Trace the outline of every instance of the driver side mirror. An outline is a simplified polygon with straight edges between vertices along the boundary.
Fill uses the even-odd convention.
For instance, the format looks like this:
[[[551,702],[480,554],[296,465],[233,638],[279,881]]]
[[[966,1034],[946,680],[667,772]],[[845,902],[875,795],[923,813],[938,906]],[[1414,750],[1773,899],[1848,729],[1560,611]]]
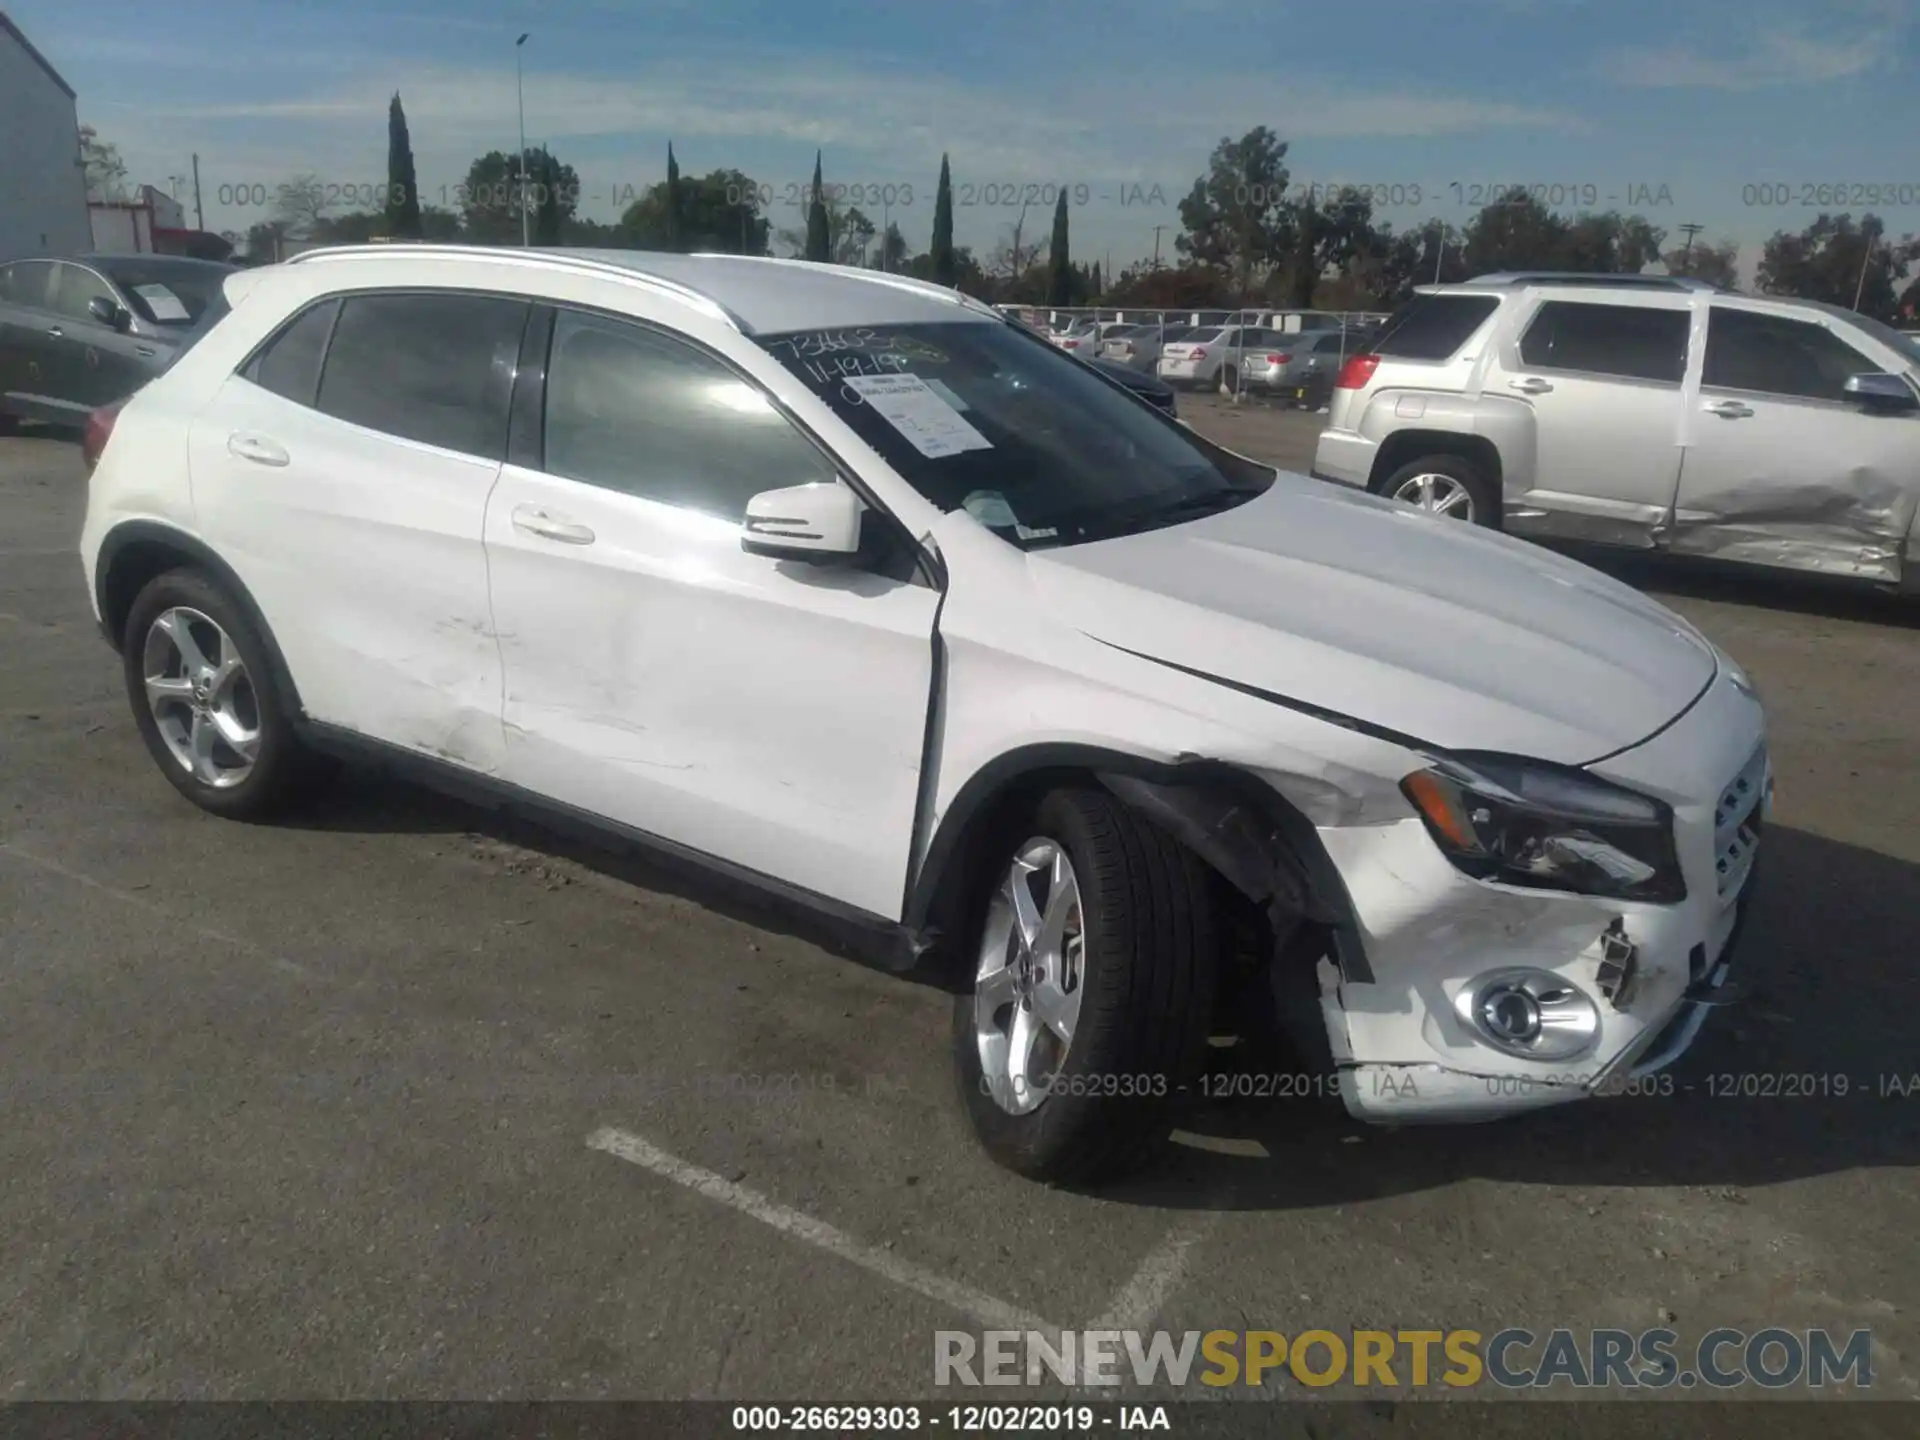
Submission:
[[[132,318],[130,312],[108,297],[96,295],[89,302],[89,312],[96,321],[122,333],[129,328]]]
[[[1920,408],[1920,400],[1901,377],[1892,373],[1863,372],[1850,375],[1843,385],[1843,392],[1848,400],[1866,409],[1886,413],[1908,412]]]
[[[863,506],[848,486],[824,481],[763,492],[749,499],[741,537],[743,551],[772,558],[827,563],[849,559],[859,552]]]

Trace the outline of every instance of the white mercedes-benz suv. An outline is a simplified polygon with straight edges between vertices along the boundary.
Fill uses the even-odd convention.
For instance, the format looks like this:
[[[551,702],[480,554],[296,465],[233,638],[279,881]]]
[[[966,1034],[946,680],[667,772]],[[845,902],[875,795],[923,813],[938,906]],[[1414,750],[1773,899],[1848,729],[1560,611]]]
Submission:
[[[1625,586],[1539,548],[1262,466],[1214,445],[977,302],[901,277],[757,258],[386,245],[315,253],[226,281],[231,312],[170,370],[89,426],[85,575],[147,747],[173,785],[209,812],[249,819],[301,800],[333,755],[368,752],[460,789],[663,851],[837,921],[900,966],[952,966],[955,1057],[965,1108],[990,1154],[1028,1176],[1084,1183],[1125,1169],[1171,1128],[1212,1037],[1269,1022],[1363,1119],[1472,1120],[1602,1092],[1670,1062],[1717,1001],[1771,788],[1761,707],[1743,674],[1688,624]]]

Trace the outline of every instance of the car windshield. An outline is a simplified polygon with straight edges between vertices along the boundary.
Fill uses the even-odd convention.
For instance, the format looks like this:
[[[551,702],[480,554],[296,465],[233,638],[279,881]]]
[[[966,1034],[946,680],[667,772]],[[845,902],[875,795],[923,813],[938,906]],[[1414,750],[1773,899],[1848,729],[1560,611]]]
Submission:
[[[944,511],[962,509],[1008,541],[1029,549],[1080,543],[1180,522],[1242,503],[1271,485],[1275,472],[1217,447],[1014,325],[961,321],[762,336],[761,343],[927,499]]]
[[[1877,320],[1856,312],[1843,311],[1836,307],[1829,307],[1849,322],[1882,344],[1902,355],[1910,368],[1920,367],[1920,339],[1901,332]]]
[[[233,269],[215,263],[163,257],[144,257],[137,259],[116,258],[100,262],[100,268],[126,296],[138,318],[152,324],[184,328],[196,326],[208,309],[223,306],[223,282]]]

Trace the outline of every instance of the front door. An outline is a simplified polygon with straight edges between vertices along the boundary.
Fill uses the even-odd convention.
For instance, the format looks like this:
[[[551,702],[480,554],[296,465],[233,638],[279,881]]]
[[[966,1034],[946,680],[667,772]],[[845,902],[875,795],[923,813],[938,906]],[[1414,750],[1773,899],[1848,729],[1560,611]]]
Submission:
[[[1920,412],[1879,413],[1846,398],[1843,387],[1851,374],[1889,369],[1825,322],[1770,313],[1764,307],[1717,300],[1711,306],[1699,401],[1679,487],[1672,550],[1896,583],[1920,498]]]
[[[827,567],[744,554],[739,530],[750,495],[801,483],[840,482],[836,463],[737,370],[676,334],[628,320],[565,309],[555,312],[543,398],[531,411],[539,432],[523,447],[517,398],[514,452],[487,507],[486,543],[505,673],[506,777],[523,787],[599,817],[889,919],[901,914],[932,684],[932,638],[939,594],[910,570],[889,564]]]
[[[1679,475],[1691,310],[1686,296],[1624,295],[1602,302],[1546,299],[1525,319],[1518,335],[1499,348],[1485,380],[1485,391],[1531,407],[1536,450],[1529,490],[1507,501],[1515,529],[1645,547],[1655,544],[1668,520]]]
[[[104,277],[87,267],[68,261],[59,265],[53,301],[64,329],[60,398],[84,413],[131,395],[153,372],[160,348],[152,339],[102,323],[92,314],[91,302],[99,298],[125,310],[127,302]]]

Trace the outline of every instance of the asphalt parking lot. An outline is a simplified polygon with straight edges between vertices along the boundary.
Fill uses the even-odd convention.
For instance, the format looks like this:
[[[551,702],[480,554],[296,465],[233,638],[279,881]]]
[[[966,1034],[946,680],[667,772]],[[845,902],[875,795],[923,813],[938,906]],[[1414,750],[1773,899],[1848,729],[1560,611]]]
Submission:
[[[1319,1115],[1251,1103],[1204,1110],[1162,1168],[1098,1198],[1039,1189],[995,1169],[976,1151],[949,1096],[946,995],[835,956],[782,920],[715,899],[685,880],[366,775],[351,776],[302,824],[247,828],[194,811],[155,773],[132,728],[117,663],[92,626],[75,553],[85,481],[71,440],[38,433],[0,441],[0,1380],[8,1398],[890,1398],[929,1394],[935,1330],[1003,1325],[1327,1328],[1675,1327],[1873,1329],[1875,1395],[1920,1399],[1920,1182],[1920,964],[1920,606],[1642,564],[1617,568],[1691,617],[1749,668],[1770,703],[1780,798],[1741,966],[1755,996],[1707,1030],[1666,1098],[1621,1098],[1472,1130],[1365,1131]],[[1183,413],[1238,450],[1299,466],[1319,420],[1183,396]],[[1727,1098],[1727,1075],[1790,1077],[1792,1094]]]

